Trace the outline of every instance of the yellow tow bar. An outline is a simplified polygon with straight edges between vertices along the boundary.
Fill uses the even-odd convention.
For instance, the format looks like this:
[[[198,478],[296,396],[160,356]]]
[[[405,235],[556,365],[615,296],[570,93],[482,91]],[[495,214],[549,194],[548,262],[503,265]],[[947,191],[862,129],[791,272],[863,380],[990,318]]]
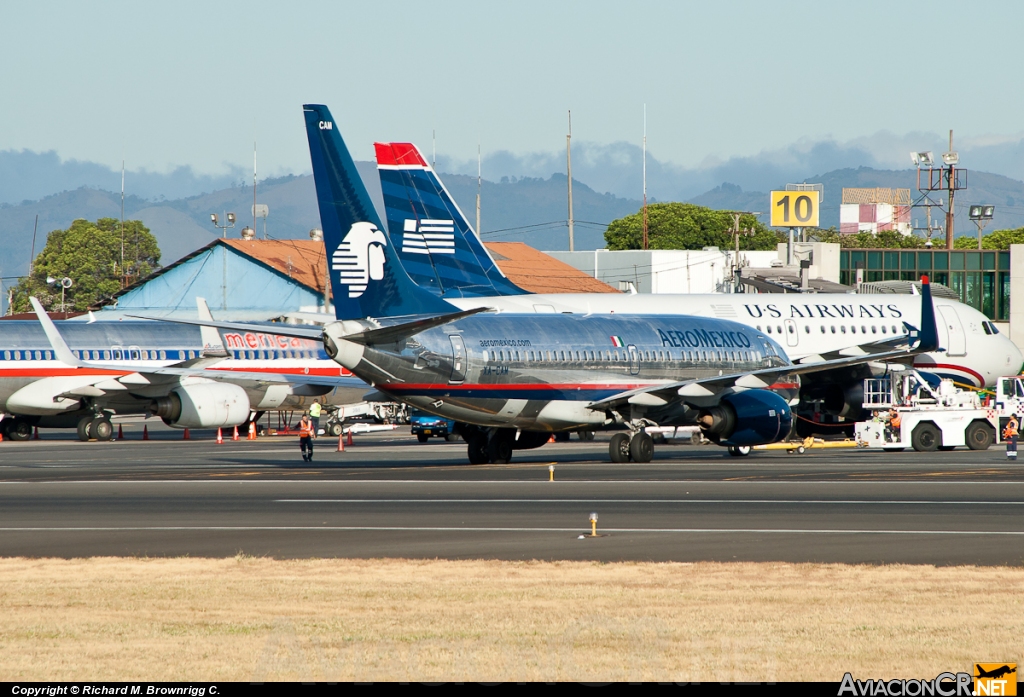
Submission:
[[[828,441],[818,438],[809,437],[799,441],[786,441],[769,444],[753,446],[754,450],[785,450],[791,454],[803,454],[807,449],[816,448],[824,449],[829,448],[855,448],[859,446],[856,441],[847,439],[842,441]]]

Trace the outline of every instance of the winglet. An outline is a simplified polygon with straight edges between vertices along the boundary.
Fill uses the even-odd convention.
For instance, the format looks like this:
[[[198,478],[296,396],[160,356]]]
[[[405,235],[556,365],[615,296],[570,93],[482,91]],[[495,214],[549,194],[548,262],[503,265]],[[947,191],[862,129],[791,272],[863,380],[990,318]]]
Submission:
[[[45,334],[54,352],[57,359],[68,365],[77,367],[81,365],[79,361],[68,346],[54,323],[40,303],[34,296],[30,296],[30,301],[41,324]]]
[[[201,339],[203,343],[203,349],[202,353],[203,357],[225,357],[229,356],[221,336],[216,328],[208,325],[201,325]],[[198,296],[196,296],[198,319],[212,322],[213,318],[206,299]]]
[[[928,275],[922,275],[921,280],[921,299],[922,303],[921,318],[920,339],[915,349],[920,352],[932,352],[939,349],[939,342],[934,305],[932,299]]]

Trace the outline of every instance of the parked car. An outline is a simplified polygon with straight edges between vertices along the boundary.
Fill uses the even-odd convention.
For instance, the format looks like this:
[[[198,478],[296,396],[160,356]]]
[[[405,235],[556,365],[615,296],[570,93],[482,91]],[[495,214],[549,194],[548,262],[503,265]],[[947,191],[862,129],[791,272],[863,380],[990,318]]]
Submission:
[[[411,432],[418,437],[419,442],[424,443],[431,437],[442,437],[449,441],[456,441],[459,437],[454,431],[455,421],[430,414],[416,409],[411,409],[410,416]]]

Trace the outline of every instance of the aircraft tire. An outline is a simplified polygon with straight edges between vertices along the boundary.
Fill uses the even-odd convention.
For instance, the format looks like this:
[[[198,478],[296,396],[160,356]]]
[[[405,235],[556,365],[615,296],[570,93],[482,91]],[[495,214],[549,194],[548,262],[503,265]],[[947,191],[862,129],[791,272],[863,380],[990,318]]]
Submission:
[[[653,437],[642,431],[632,438],[629,444],[629,450],[633,462],[642,463],[650,462],[653,458],[654,446]]]
[[[459,440],[459,435],[455,433],[449,433],[445,436],[445,440],[448,442],[455,442]]]
[[[489,460],[487,452],[487,444],[486,437],[481,434],[475,434],[468,439],[467,444],[468,458],[471,464],[477,465],[484,464],[488,464]]]
[[[629,436],[624,433],[615,433],[611,438],[609,446],[610,459],[614,463],[627,463],[630,459]]]
[[[737,457],[745,457],[749,455],[752,449],[748,446],[728,446],[728,452],[730,456]]]
[[[29,441],[32,435],[32,427],[29,422],[19,418],[14,420],[8,428],[7,433],[11,441]]]
[[[77,435],[79,440],[86,443],[90,438],[89,433],[90,427],[93,417],[87,417],[80,419],[77,425]]]
[[[488,442],[486,450],[490,463],[495,464],[508,464],[512,456],[512,440],[505,438],[496,436]]]
[[[580,441],[593,441],[595,437],[594,431],[579,431],[578,436]]]
[[[993,444],[995,435],[994,431],[990,425],[981,421],[975,421],[968,426],[965,433],[965,441],[971,450],[987,450]]]
[[[99,441],[110,441],[113,435],[112,423],[105,417],[100,417],[93,420],[89,426],[89,436]]]
[[[911,443],[914,450],[921,452],[932,452],[938,450],[941,446],[941,433],[936,426],[928,422],[924,422],[919,424],[914,430],[912,434]]]
[[[327,425],[326,431],[328,435],[333,437],[337,437],[341,435],[343,431],[343,427],[341,423],[334,422]]]

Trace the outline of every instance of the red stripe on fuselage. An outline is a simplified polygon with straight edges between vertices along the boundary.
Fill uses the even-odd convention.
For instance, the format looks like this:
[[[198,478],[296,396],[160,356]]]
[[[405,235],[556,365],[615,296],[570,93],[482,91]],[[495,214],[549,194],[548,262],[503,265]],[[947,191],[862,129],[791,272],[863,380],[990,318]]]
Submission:
[[[978,386],[985,386],[986,382],[983,376],[979,373],[967,367],[953,364],[939,363],[915,363],[914,368],[918,370],[941,369],[947,369],[956,370],[968,374],[977,380]]]

